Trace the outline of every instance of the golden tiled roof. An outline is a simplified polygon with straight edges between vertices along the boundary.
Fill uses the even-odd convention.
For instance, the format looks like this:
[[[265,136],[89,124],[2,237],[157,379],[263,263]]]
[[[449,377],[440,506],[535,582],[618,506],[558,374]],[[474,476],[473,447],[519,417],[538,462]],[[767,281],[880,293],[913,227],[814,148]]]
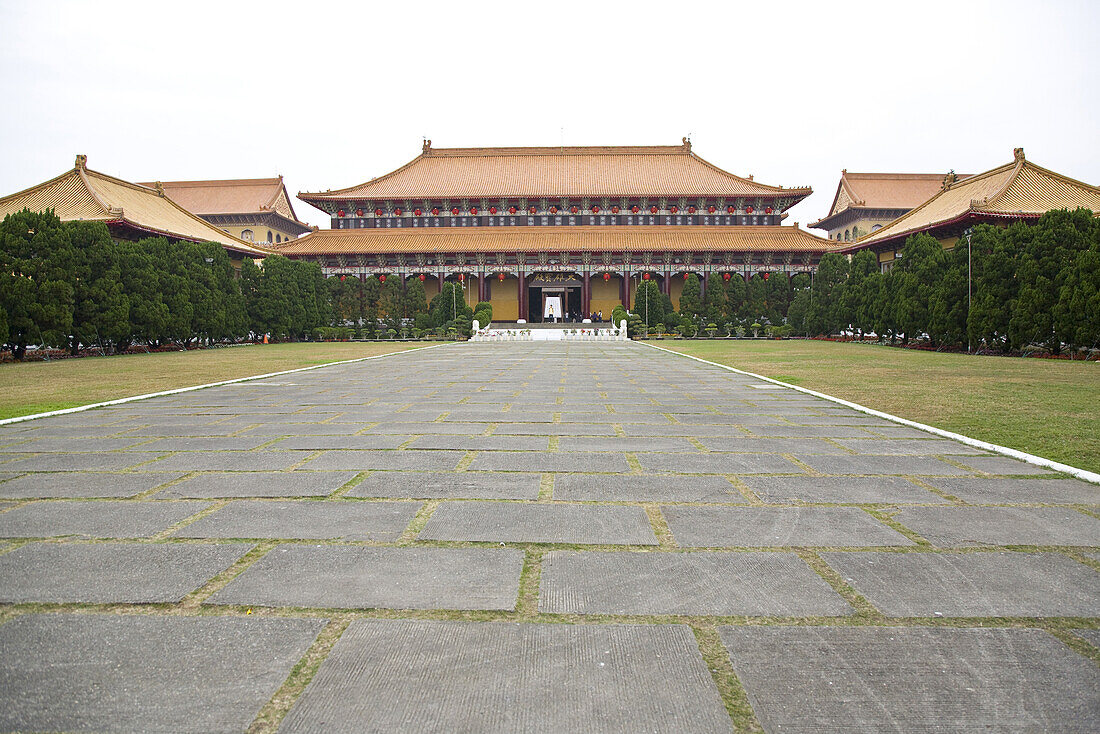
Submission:
[[[810,187],[792,189],[766,185],[724,171],[691,152],[690,140],[679,146],[526,147],[437,149],[426,142],[422,154],[401,168],[357,186],[334,191],[298,194],[306,202],[364,199],[391,200],[435,198],[697,196],[717,197],[788,196],[801,199],[813,192]]]
[[[274,249],[282,255],[355,254],[386,254],[568,251],[575,252],[692,251],[735,251],[824,252],[840,249],[837,244],[794,226],[657,226],[465,227],[449,227],[380,229],[319,230]]]
[[[162,188],[171,199],[192,213],[199,215],[238,214],[255,214],[267,212],[275,212],[291,220],[298,221],[286,192],[282,176],[272,178],[161,182]],[[139,184],[151,188],[156,184],[149,182]]]
[[[859,239],[853,250],[927,230],[971,216],[1018,217],[1035,217],[1053,209],[1073,209],[1084,207],[1100,215],[1100,188],[1061,175],[1026,160],[1022,149],[1016,149],[1013,162],[957,182],[936,193],[923,203],[874,232]]]
[[[35,212],[51,208],[62,221],[81,220],[124,223],[152,234],[198,242],[213,241],[235,252],[262,257],[270,253],[266,250],[232,236],[196,216],[154,189],[118,179],[86,168],[86,156],[77,156],[77,166],[62,175],[26,190],[0,198],[0,217],[28,208]]]

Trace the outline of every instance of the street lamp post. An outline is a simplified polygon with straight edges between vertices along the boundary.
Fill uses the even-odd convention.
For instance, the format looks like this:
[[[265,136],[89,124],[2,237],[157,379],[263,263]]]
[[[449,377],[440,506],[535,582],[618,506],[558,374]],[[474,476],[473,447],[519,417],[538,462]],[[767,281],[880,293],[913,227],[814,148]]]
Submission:
[[[968,355],[972,350],[972,346],[969,325],[972,301],[972,261],[971,240],[973,231],[973,227],[968,227],[963,231],[967,241],[968,253],[968,302],[967,321],[968,343]]]

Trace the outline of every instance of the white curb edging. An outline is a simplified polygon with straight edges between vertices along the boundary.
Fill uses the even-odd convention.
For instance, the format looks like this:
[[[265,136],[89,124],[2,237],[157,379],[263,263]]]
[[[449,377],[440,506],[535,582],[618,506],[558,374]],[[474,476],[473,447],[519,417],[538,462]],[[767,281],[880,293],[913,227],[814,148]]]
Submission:
[[[869,408],[865,406],[777,380],[644,342],[638,342],[644,346],[718,367],[730,371],[758,379],[835,403],[875,417],[881,418],[971,446],[1021,460],[1027,463],[1048,468],[1071,475],[1091,483],[1100,484],[1100,474],[1063,464],[1041,457],[940,429]]]
[[[193,391],[213,387],[262,379],[283,375],[319,369],[332,366],[356,363],[390,356],[446,346],[450,343],[444,343],[348,360],[337,361],[288,370],[227,380],[211,383],[128,397],[64,409],[0,420],[0,426],[60,415],[82,412],[93,409]]]

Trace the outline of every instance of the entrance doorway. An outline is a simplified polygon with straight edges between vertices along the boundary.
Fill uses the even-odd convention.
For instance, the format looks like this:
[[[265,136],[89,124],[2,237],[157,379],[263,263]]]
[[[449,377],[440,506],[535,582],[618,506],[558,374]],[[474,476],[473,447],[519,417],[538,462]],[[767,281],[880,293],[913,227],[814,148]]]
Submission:
[[[582,304],[581,281],[568,275],[552,282],[540,279],[534,280],[528,290],[528,320],[533,323],[554,321],[561,322],[568,313],[570,320],[581,321],[584,316],[581,312]],[[550,315],[551,307],[553,311],[553,319]]]

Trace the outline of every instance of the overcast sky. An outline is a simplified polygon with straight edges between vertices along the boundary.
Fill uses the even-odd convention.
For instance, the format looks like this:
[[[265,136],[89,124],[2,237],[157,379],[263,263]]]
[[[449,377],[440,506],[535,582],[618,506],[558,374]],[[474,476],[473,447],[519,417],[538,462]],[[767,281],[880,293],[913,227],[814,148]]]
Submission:
[[[130,181],[269,177],[281,172],[291,193],[348,187],[389,171],[418,155],[424,135],[437,147],[677,144],[689,134],[696,153],[728,171],[779,186],[812,185],[816,193],[791,211],[790,221],[811,222],[827,214],[841,171],[980,172],[1008,162],[1019,145],[1034,162],[1094,185],[1100,182],[1100,1],[919,2],[528,3],[128,2],[0,2],[0,195],[10,194],[71,169],[76,152],[89,155],[89,167]],[[295,199],[299,218],[326,227],[324,214]]]

